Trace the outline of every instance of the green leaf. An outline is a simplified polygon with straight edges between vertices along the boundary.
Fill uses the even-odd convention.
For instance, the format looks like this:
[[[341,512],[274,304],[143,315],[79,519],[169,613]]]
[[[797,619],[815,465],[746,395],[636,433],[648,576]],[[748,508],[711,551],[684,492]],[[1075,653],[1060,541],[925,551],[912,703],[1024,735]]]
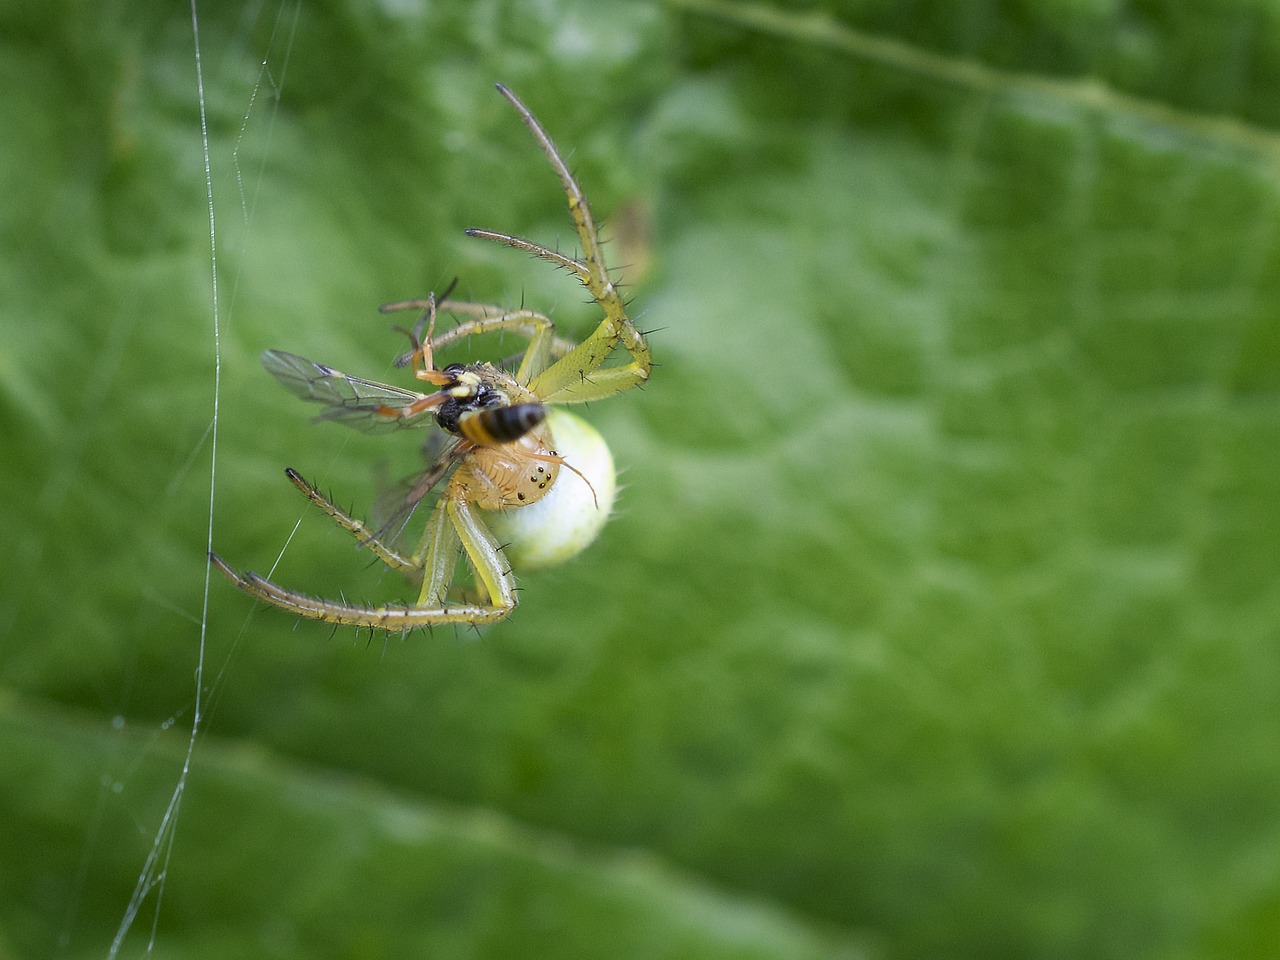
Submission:
[[[1018,957],[1178,958],[1262,955],[1280,932],[1280,627],[1280,298],[1276,16],[1269,5],[911,4],[550,3],[197,5],[217,258],[212,253],[192,25],[183,8],[13,5],[0,14],[0,427],[0,522],[7,534],[0,584],[0,956],[104,956],[144,885],[121,955],[203,956]],[[571,277],[461,232],[474,225],[573,246],[559,186],[493,81],[513,87],[570,157],[628,281],[659,364],[649,385],[588,409],[625,472],[620,514],[581,561],[524,578],[516,616],[486,632],[359,638],[258,608],[221,579],[206,585],[209,507],[219,554],[311,594],[399,599],[407,590],[301,500],[280,473],[291,465],[363,516],[380,483],[421,463],[415,436],[365,436],[323,423],[260,370],[258,354],[273,347],[391,383],[404,341],[375,306],[441,289],[456,275],[464,297],[546,309],[569,336],[587,332],[596,317]],[[209,493],[216,354],[219,358],[216,487]],[[201,716],[188,779],[180,777],[197,704]]]

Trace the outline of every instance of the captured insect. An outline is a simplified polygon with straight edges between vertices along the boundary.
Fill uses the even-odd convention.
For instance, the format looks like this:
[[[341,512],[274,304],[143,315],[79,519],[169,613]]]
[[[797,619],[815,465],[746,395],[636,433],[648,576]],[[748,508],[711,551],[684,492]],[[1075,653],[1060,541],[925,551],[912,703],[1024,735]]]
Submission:
[[[342,511],[293,469],[285,470],[290,481],[312,502],[387,565],[422,583],[414,605],[356,605],[317,598],[282,587],[252,572],[238,573],[212,552],[211,562],[244,592],[300,616],[336,624],[399,631],[442,624],[487,624],[505,619],[517,604],[512,566],[526,569],[562,562],[592,543],[608,519],[616,487],[613,461],[596,429],[558,406],[599,400],[644,384],[651,371],[650,349],[643,333],[632,322],[605,265],[594,220],[582,190],[538,120],[509,89],[496,87],[516,110],[559,177],[582,250],[580,260],[516,236],[478,228],[465,232],[527,252],[573,274],[605,314],[595,331],[578,344],[557,336],[552,322],[540,312],[451,300],[448,295],[385,305],[382,312],[413,309],[423,312],[409,336],[412,349],[397,361],[435,389],[427,393],[355,377],[284,351],[265,351],[262,364],[291,394],[326,407],[320,418],[367,430],[436,426],[441,430],[430,465],[414,482],[398,515],[404,521],[427,495],[443,484],[415,551],[405,554],[388,535],[395,523],[376,529]],[[468,336],[505,331],[528,339],[527,349],[509,364],[471,363],[435,367],[435,352]],[[464,554],[475,576],[472,587],[455,584],[456,560]],[[436,334],[437,313],[447,311],[463,318],[455,327]],[[605,364],[617,352],[621,360]]]

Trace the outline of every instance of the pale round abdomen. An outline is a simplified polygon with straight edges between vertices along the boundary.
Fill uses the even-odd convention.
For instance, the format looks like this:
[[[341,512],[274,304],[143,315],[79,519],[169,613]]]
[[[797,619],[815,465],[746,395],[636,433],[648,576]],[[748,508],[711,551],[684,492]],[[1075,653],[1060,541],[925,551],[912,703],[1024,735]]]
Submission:
[[[480,511],[486,524],[505,547],[504,551],[514,570],[527,570],[559,564],[578,554],[596,538],[608,520],[616,492],[616,474],[611,454],[602,436],[588,423],[575,415],[557,408],[548,411],[547,421],[556,451],[566,462],[551,488],[535,503],[508,509]],[[590,486],[573,470],[580,471],[590,482]]]

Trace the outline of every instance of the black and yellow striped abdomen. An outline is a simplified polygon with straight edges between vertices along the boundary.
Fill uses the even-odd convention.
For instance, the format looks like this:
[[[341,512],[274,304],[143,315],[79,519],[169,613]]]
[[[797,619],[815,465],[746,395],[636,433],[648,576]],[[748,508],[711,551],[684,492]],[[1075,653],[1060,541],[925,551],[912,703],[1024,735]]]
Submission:
[[[513,442],[526,435],[546,419],[546,408],[540,403],[524,403],[509,406],[495,407],[469,411],[458,417],[457,432],[464,438],[478,445],[487,446]]]

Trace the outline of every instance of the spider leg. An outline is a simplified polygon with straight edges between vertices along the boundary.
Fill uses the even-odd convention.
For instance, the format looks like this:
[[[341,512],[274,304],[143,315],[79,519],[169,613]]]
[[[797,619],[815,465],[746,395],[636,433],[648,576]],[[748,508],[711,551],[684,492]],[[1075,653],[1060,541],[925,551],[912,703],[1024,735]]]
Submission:
[[[391,631],[399,631],[445,623],[464,624],[484,624],[503,620],[510,612],[510,607],[499,608],[473,604],[459,604],[430,608],[391,605],[379,606],[354,605],[324,600],[283,588],[252,572],[238,573],[214,553],[210,552],[210,561],[238,587],[250,595],[302,617],[335,624]]]
[[[605,318],[592,334],[530,380],[528,386],[546,403],[581,403],[605,398],[639,385],[647,380],[652,364],[648,342],[626,314],[625,307],[602,262],[591,263],[573,259],[525,239],[488,230],[468,229],[467,235],[498,241],[567,267],[580,279],[605,312]],[[619,343],[632,356],[631,362],[600,369]]]
[[[497,539],[471,510],[462,484],[451,483],[433,511],[417,555],[407,559],[381,543],[366,527],[331,504],[298,476],[295,483],[310,499],[390,564],[408,572],[423,571],[423,583],[417,605],[360,606],[326,600],[284,588],[252,572],[238,573],[211,551],[209,560],[240,589],[257,598],[302,617],[337,624],[385,630],[403,630],[446,623],[488,624],[507,618],[516,603],[515,580]],[[475,570],[477,581],[489,598],[489,604],[450,603],[446,597],[454,572],[459,542]]]
[[[491,618],[476,622],[489,622],[505,618],[516,605],[516,585],[510,566],[497,539],[473,511],[460,484],[450,486],[442,498],[445,510],[473,567],[479,584],[483,586],[492,605]]]
[[[456,301],[451,301],[444,308],[452,312],[471,316],[435,339],[437,349],[472,335],[506,331],[528,338],[529,344],[522,357],[516,376],[518,382],[525,386],[549,365],[553,356],[558,356],[572,348],[573,343],[556,337],[554,323],[543,314],[529,309],[505,310],[500,307]]]
[[[431,338],[431,350],[438,350],[473,335],[501,332],[510,332],[529,339],[529,346],[520,357],[521,362],[515,378],[525,386],[548,367],[553,360],[564,356],[577,345],[574,341],[555,336],[554,324],[545,315],[530,309],[509,310],[498,306],[460,301],[441,301],[437,309],[470,317],[452,328]],[[428,300],[410,300],[381,307],[384,312],[402,309],[426,309]],[[397,357],[396,366],[405,366],[415,360],[418,348]]]
[[[417,605],[421,607],[444,606],[449,587],[453,579],[460,541],[456,528],[449,518],[445,499],[441,498],[434,507],[431,518],[424,531],[420,545],[414,557],[420,557],[423,574],[423,582]]]
[[[547,404],[566,404],[590,402],[602,399],[641,385],[647,381],[651,366],[648,343],[623,314],[625,329],[621,332],[615,332],[602,326],[532,381],[528,387]],[[601,367],[620,342],[634,358],[628,363]],[[624,332],[626,327],[634,334],[634,339]]]
[[[606,268],[596,226],[585,195],[544,129],[524,104],[501,83],[496,88],[511,103],[534,136],[561,181],[583,253],[579,260],[519,237],[487,230],[469,229],[466,234],[499,242],[546,260],[574,274],[604,311],[605,317],[591,335],[530,381],[530,389],[546,403],[573,403],[597,400],[639,385],[648,379],[652,363],[648,342],[627,316],[624,303]],[[599,369],[620,344],[632,358],[628,363]]]
[[[407,558],[394,548],[381,540],[378,535],[363,522],[351,516],[331,502],[292,468],[286,468],[286,476],[311,502],[347,531],[353,535],[360,545],[369,549],[385,564],[404,573],[414,573],[421,569],[421,563],[414,558]]]

